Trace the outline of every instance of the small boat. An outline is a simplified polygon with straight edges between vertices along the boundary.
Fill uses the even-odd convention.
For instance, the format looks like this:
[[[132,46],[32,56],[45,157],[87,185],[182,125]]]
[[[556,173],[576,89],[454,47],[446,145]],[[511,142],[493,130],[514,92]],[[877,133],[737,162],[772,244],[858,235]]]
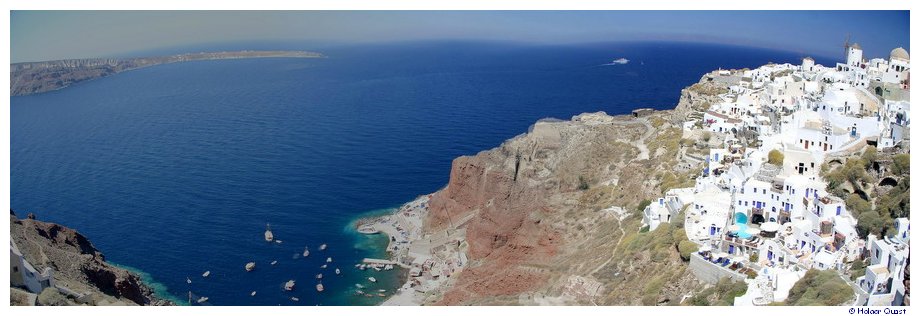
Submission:
[[[338,275],[342,274],[341,273],[340,269],[338,268],[335,269],[335,274]]]
[[[382,293],[378,293],[377,296],[380,297],[384,297],[386,296]]]
[[[376,271],[381,271],[382,269],[378,267],[377,267],[372,268]]]
[[[208,301],[209,298],[207,297],[200,297],[197,301],[198,304],[203,303],[207,301]]]
[[[365,294],[363,291],[359,290],[358,291],[357,289],[356,294],[360,295]]]
[[[208,277],[210,275],[210,271],[207,271],[203,273],[202,276],[203,277]]]
[[[250,296],[255,296],[257,292],[256,291],[252,291],[250,294]]]
[[[266,224],[266,230],[264,234],[264,237],[267,242],[272,242],[274,238],[270,228],[270,224]]]
[[[293,301],[298,302],[299,300],[299,298],[295,297],[292,297],[290,298],[292,302]]]
[[[327,263],[331,263],[332,262],[332,258],[331,257],[327,257],[326,261]]]
[[[373,295],[369,294],[364,294],[365,297],[373,297]]]
[[[295,281],[294,280],[290,280],[286,282],[284,286],[285,291],[291,291],[294,289],[295,285]]]
[[[316,279],[322,279],[323,277],[322,273],[316,275]]]
[[[276,265],[277,264],[277,260],[273,261],[269,264],[273,265]]]
[[[305,247],[302,255],[304,257],[308,257],[310,253],[307,247]]]
[[[248,272],[254,270],[256,266],[255,262],[250,262],[245,265],[245,270]]]
[[[384,269],[385,270],[387,270],[388,271],[393,269],[393,265],[389,264],[385,266]]]
[[[320,266],[320,268],[325,269],[327,268],[327,264],[324,264]]]
[[[380,289],[377,291],[382,293],[387,291],[384,289]]]
[[[363,265],[363,264],[359,266],[359,269],[363,271],[364,270],[366,269],[366,265]]]
[[[191,284],[193,282],[190,280],[191,279],[187,277],[187,284]]]
[[[323,244],[319,246],[319,250],[322,251],[326,250],[327,246],[326,244]]]
[[[364,287],[363,285],[359,284],[355,284],[356,287],[360,289],[363,289]]]
[[[323,292],[324,288],[324,286],[320,283],[321,284],[317,284],[316,287],[317,292]]]
[[[282,243],[282,240],[275,240],[275,243],[280,244]]]
[[[368,277],[368,280],[375,283],[378,281],[373,277]]]

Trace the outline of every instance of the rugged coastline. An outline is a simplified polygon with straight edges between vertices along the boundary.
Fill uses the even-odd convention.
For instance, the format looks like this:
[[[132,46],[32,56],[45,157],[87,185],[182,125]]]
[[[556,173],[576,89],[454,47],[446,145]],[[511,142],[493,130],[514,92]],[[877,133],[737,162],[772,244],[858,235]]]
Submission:
[[[95,59],[79,59],[16,63],[10,65],[10,96],[19,96],[42,93],[60,89],[81,82],[113,75],[121,72],[164,64],[192,61],[259,58],[319,58],[324,56],[320,53],[304,51],[256,51],[247,50],[243,51],[204,52],[152,57]]]
[[[685,158],[689,149],[683,145],[682,138],[702,142],[700,135],[683,135],[680,127],[689,115],[702,109],[726,87],[720,83],[707,81],[705,75],[699,83],[684,89],[676,109],[661,111],[638,111],[632,115],[610,116],[603,112],[581,114],[568,121],[542,120],[534,124],[527,133],[514,137],[496,148],[454,160],[448,185],[443,189],[408,203],[391,214],[367,220],[377,230],[392,237],[388,251],[393,260],[403,263],[411,270],[406,284],[382,305],[562,305],[566,304],[633,305],[674,304],[706,286],[688,273],[675,247],[652,250],[631,244],[642,226],[635,210],[641,203],[674,186],[690,184],[700,162]],[[644,293],[650,275],[657,275],[654,293]]]
[[[11,213],[10,218],[11,259],[16,271],[25,270],[24,279],[12,283],[19,283],[24,281],[25,285],[17,286],[11,285],[10,305],[174,305],[174,303],[156,296],[153,289],[136,274],[107,262],[104,255],[84,236],[75,230],[58,224],[39,221],[31,217],[21,220]],[[29,273],[38,276],[36,281]],[[41,292],[33,293],[36,289]]]

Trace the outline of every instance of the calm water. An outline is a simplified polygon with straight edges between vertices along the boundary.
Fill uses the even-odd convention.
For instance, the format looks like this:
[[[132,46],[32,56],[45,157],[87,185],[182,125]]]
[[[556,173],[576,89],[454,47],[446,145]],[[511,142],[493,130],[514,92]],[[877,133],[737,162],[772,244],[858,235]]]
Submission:
[[[330,58],[207,61],[158,66],[85,83],[56,92],[11,99],[11,204],[20,216],[33,211],[39,219],[65,224],[86,234],[110,261],[146,272],[172,295],[184,298],[188,289],[218,305],[329,305],[374,304],[380,300],[351,296],[355,284],[372,275],[382,280],[377,286],[392,289],[399,285],[396,272],[361,272],[352,267],[364,257],[380,257],[385,238],[366,238],[348,230],[349,223],[362,213],[393,207],[446,185],[452,158],[491,148],[524,131],[535,121],[545,117],[569,118],[579,113],[601,111],[619,115],[637,107],[672,108],[682,87],[697,81],[702,73],[718,68],[752,67],[769,62],[798,62],[795,54],[733,47],[680,44],[607,44],[572,46],[528,46],[491,43],[432,42],[330,48],[323,51]],[[266,223],[271,223],[275,236],[284,244],[266,244],[261,237]],[[317,294],[314,289],[316,273],[324,273],[325,292]],[[290,294],[280,290],[286,280],[297,279],[299,288]],[[622,56],[632,60],[627,65],[599,66]],[[257,270],[248,274],[242,270],[247,261],[257,261]],[[309,245],[311,257],[293,259]],[[334,257],[328,270],[319,269],[326,257]],[[325,254],[316,250],[320,243],[330,244]],[[341,267],[344,276],[334,276],[334,267]],[[205,270],[212,271],[209,279],[200,277]]]

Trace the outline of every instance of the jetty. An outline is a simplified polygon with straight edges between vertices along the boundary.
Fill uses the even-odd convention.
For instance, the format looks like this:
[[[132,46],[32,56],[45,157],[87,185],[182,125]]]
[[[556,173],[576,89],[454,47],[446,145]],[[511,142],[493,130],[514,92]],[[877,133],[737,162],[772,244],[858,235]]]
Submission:
[[[361,261],[365,264],[370,267],[378,267],[395,266],[399,266],[405,268],[409,268],[409,266],[400,262],[395,261],[391,260],[379,259],[369,258],[365,258]]]

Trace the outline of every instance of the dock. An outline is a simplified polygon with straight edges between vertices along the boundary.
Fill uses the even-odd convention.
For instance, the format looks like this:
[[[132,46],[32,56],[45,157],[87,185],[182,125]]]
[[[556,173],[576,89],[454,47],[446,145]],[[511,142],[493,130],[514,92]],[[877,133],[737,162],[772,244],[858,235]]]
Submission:
[[[406,265],[396,261],[381,259],[368,258],[364,258],[362,262],[365,264],[384,265],[390,265],[399,266],[404,268],[408,268],[410,267]]]

